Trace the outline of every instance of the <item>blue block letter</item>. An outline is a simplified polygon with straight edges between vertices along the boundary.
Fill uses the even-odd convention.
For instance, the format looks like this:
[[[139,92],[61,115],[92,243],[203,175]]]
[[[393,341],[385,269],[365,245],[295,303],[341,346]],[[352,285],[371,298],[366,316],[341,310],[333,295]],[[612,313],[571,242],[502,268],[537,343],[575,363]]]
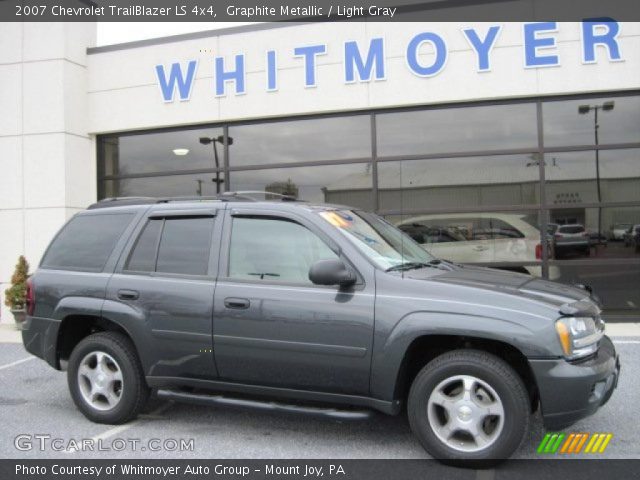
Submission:
[[[609,18],[604,18],[600,19],[587,19],[582,24],[583,50],[583,62],[588,63],[596,63],[596,45],[603,45],[607,47],[609,60],[622,60],[618,43],[616,38],[619,33],[620,28],[619,23]],[[598,33],[596,29],[600,30],[604,29],[604,32]]]
[[[272,50],[267,51],[267,86],[266,84],[267,91],[273,91],[277,90],[277,64],[276,51]]]
[[[437,75],[444,67],[447,57],[447,48],[443,39],[435,33],[425,32],[415,36],[410,42],[407,48],[407,63],[412,72],[419,76],[425,77]],[[434,46],[436,53],[436,57],[431,66],[422,66],[418,61],[418,50],[424,42],[429,42]]]
[[[182,72],[180,63],[173,63],[170,68],[169,79],[167,80],[165,69],[163,65],[157,65],[155,67],[159,85],[165,102],[172,102],[174,99],[175,88],[178,87],[179,96],[181,101],[189,100],[195,76],[197,64],[196,59],[188,62],[186,77]]]
[[[489,54],[494,45],[501,28],[500,26],[493,26],[489,28],[484,40],[481,40],[475,29],[464,29],[463,32],[469,42],[476,52],[478,59],[478,72],[490,71],[490,63]]]
[[[346,42],[344,46],[345,52],[345,82],[352,83],[356,81],[356,76],[355,69],[358,73],[358,77],[361,82],[367,82],[371,81],[373,68],[375,64],[375,80],[383,80],[385,77],[384,44],[383,38],[373,38],[370,43],[369,49],[365,63],[363,60],[356,41]]]
[[[557,30],[556,22],[537,22],[535,23],[524,23],[525,67],[536,67],[555,66],[559,64],[559,59],[557,55],[538,55],[538,49],[548,49],[556,46],[554,37],[538,38],[537,32],[553,32]]]
[[[316,87],[315,60],[316,55],[326,54],[326,45],[313,45],[315,46],[299,47],[294,49],[294,55],[300,57],[304,57],[305,61],[305,87]]]
[[[215,62],[215,75],[216,79],[215,86],[215,92],[216,96],[222,96],[226,95],[225,88],[225,83],[231,81],[235,82],[235,95],[245,94],[245,78],[244,55],[240,54],[235,56],[235,70],[229,71],[224,70],[224,57],[216,57]]]

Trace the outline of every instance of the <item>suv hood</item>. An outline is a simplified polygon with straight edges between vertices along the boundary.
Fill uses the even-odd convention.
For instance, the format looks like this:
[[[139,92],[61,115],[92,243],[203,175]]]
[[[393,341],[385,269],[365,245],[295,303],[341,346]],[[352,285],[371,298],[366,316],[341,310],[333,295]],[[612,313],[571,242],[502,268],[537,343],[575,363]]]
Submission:
[[[405,278],[421,279],[439,283],[451,284],[477,288],[495,292],[524,296],[533,300],[541,301],[559,308],[589,298],[590,294],[586,289],[541,279],[524,274],[482,267],[454,265],[450,271],[436,273],[433,269],[410,270],[404,273]]]

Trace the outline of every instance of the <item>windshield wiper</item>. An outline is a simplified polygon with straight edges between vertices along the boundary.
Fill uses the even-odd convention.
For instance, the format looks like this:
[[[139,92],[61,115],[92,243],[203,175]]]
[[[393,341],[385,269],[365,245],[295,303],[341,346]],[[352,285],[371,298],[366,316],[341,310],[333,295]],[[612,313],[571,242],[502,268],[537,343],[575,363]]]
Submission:
[[[437,266],[429,263],[417,262],[406,262],[399,264],[395,265],[386,269],[385,272],[400,271],[409,270],[427,267],[433,268],[437,268]]]

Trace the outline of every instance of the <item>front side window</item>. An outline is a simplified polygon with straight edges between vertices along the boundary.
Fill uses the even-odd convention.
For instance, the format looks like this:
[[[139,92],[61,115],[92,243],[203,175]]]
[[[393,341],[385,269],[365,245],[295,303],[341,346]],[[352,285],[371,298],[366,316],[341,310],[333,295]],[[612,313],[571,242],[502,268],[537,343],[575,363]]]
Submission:
[[[138,238],[125,268],[130,271],[147,272],[154,272],[194,275],[207,275],[213,224],[213,217],[192,217],[183,218],[152,219],[147,224]]]
[[[337,259],[338,257],[321,239],[305,227],[295,222],[284,219],[274,218],[234,217],[233,222],[229,258],[229,277],[235,279],[249,279],[257,281],[273,281],[291,283],[312,284],[308,277],[310,268],[316,261],[324,259]]]

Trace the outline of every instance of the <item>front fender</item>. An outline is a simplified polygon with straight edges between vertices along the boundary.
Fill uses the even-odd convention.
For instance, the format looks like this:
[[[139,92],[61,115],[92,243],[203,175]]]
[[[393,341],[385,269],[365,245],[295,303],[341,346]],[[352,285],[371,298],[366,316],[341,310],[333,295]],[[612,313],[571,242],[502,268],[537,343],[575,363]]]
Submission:
[[[555,353],[551,350],[557,344],[557,338],[551,337],[550,332],[544,322],[536,323],[536,329],[511,320],[455,313],[418,311],[408,314],[393,325],[386,331],[377,329],[372,360],[371,391],[373,397],[388,400],[393,400],[396,382],[400,373],[403,360],[411,344],[420,337],[433,335],[460,336],[497,341],[508,344],[518,350],[528,358],[556,357]]]

